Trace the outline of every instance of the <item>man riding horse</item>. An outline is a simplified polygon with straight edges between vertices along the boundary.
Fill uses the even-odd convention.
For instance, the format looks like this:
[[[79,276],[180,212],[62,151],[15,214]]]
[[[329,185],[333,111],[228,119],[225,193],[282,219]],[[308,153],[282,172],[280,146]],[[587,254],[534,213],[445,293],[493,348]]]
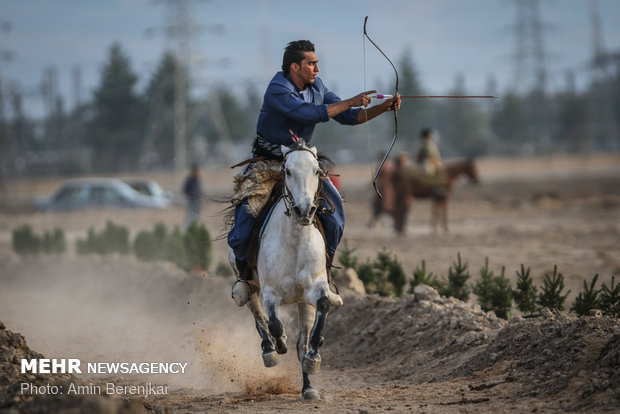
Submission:
[[[435,134],[433,130],[429,128],[425,128],[419,133],[423,143],[416,153],[416,161],[428,176],[435,176],[442,171],[444,167],[441,160],[441,156],[437,145],[435,141]]]
[[[319,68],[314,46],[309,40],[292,41],[286,46],[283,57],[282,70],[275,75],[267,87],[257,123],[257,134],[253,143],[253,156],[282,161],[281,145],[290,145],[293,141],[293,137],[302,137],[310,143],[316,123],[327,122],[331,117],[343,125],[355,125],[363,123],[385,112],[400,109],[400,99],[398,95],[366,110],[361,110],[371,102],[370,94],[377,91],[366,91],[346,100],[342,100],[325,86],[318,76]],[[238,279],[233,286],[233,297],[238,305],[242,306],[249,300],[250,286],[244,279],[251,278],[251,272],[248,268],[247,250],[256,219],[246,211],[247,199],[235,206],[234,224],[228,235],[228,243],[234,253],[238,275]],[[322,186],[329,201],[333,206],[333,214],[319,213],[318,216],[325,234],[326,247],[330,260],[333,259],[344,230],[345,219],[341,197],[328,178],[324,178]],[[328,204],[323,200],[318,211]]]

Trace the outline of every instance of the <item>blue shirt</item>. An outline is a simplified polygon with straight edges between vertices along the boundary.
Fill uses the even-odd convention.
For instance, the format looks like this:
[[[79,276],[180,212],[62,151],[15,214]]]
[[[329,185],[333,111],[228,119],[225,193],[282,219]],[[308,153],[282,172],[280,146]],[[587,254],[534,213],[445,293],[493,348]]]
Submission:
[[[257,133],[271,143],[282,145],[288,145],[292,143],[290,130],[307,142],[311,141],[315,126],[318,122],[327,122],[329,118],[327,111],[328,105],[341,100],[337,95],[325,87],[320,78],[316,77],[314,83],[305,87],[310,89],[311,101],[305,101],[300,90],[281,70],[273,78],[269,84],[265,93],[257,124]],[[351,108],[333,118],[340,123],[347,125],[358,125],[357,115],[361,108]]]

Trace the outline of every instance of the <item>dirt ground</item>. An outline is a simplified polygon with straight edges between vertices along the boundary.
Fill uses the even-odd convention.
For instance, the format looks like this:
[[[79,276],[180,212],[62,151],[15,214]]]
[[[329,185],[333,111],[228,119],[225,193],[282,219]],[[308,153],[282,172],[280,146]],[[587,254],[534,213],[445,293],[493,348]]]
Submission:
[[[300,400],[300,374],[291,352],[279,367],[269,370],[261,366],[259,341],[249,313],[228,299],[230,282],[208,273],[187,273],[168,263],[142,263],[131,257],[77,257],[72,244],[92,226],[100,230],[108,219],[129,227],[133,234],[161,220],[170,226],[183,223],[183,206],[160,211],[102,211],[75,213],[20,213],[15,206],[25,206],[32,197],[52,191],[60,179],[9,182],[10,209],[0,213],[0,318],[12,332],[21,332],[32,349],[49,357],[76,357],[90,361],[113,361],[142,359],[190,362],[192,371],[181,377],[148,379],[171,384],[172,391],[163,397],[150,397],[137,408],[153,412],[204,412],[378,412],[600,412],[620,410],[618,383],[620,376],[620,327],[617,320],[550,314],[536,318],[506,322],[479,310],[472,295],[468,304],[433,297],[393,299],[348,295],[344,307],[333,311],[328,318],[322,370],[312,382],[324,398],[314,403]],[[383,217],[378,227],[368,229],[372,193],[369,166],[353,166],[340,169],[348,221],[344,237],[361,261],[373,258],[382,246],[395,253],[408,274],[425,259],[428,270],[438,275],[445,274],[459,252],[470,265],[473,283],[486,257],[496,274],[503,265],[514,286],[519,265],[530,266],[537,285],[556,263],[566,279],[568,308],[586,280],[599,273],[599,281],[609,284],[612,274],[620,274],[620,156],[601,155],[585,157],[559,157],[522,160],[480,159],[481,186],[458,183],[449,209],[450,234],[433,234],[429,231],[429,202],[414,202],[405,237],[395,237],[389,217]],[[11,251],[11,229],[28,222],[37,232],[62,226],[69,240],[70,251],[61,257],[20,258]],[[223,199],[229,188],[231,172],[204,171],[205,187],[211,199]],[[222,227],[220,210],[226,205],[209,201],[203,219],[214,237]],[[24,409],[52,404],[49,400],[18,399],[9,404]],[[183,177],[153,175],[165,188],[178,189]],[[215,264],[225,261],[226,244],[222,240],[214,242]],[[293,315],[285,317],[289,330],[289,349],[294,349]],[[134,378],[114,379],[120,381],[138,381]]]

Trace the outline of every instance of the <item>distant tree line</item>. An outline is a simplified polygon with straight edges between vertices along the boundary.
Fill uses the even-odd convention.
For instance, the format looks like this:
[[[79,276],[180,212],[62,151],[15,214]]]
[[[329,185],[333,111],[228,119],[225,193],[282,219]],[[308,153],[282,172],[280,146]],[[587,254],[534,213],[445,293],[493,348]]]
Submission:
[[[17,88],[0,88],[0,149],[2,153],[2,175],[58,174],[121,172],[161,169],[170,169],[174,166],[175,72],[182,69],[170,52],[163,54],[154,72],[149,75],[143,91],[138,90],[139,76],[132,67],[130,59],[119,44],[113,44],[108,51],[99,84],[89,100],[69,111],[59,96],[49,108],[45,120],[30,118],[24,111],[24,94]],[[437,129],[441,137],[440,149],[447,156],[522,155],[620,150],[620,68],[597,77],[585,90],[576,90],[569,81],[564,90],[552,93],[537,90],[519,91],[517,87],[505,93],[488,90],[483,93],[499,95],[497,100],[405,100],[399,112],[399,137],[397,149],[411,152],[417,144],[420,129],[428,126]],[[217,84],[207,91],[208,96],[193,96],[191,82],[182,93],[187,107],[187,135],[188,161],[228,162],[232,156],[229,150],[239,143],[248,153],[261,103],[262,85],[248,84],[242,93],[226,84]],[[367,161],[385,148],[393,136],[393,118],[383,116],[364,127],[350,128],[339,126],[334,121],[318,126],[314,143],[339,161]],[[421,82],[410,51],[405,50],[398,62],[401,94],[429,95]],[[446,93],[458,95],[469,94],[463,76],[457,75],[453,87]],[[389,94],[391,80],[386,79],[380,89]]]

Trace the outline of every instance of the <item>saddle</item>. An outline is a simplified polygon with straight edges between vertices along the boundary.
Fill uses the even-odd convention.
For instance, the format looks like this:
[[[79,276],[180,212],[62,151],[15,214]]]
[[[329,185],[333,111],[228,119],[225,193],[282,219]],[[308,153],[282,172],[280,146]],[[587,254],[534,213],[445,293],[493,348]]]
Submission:
[[[235,187],[235,193],[232,199],[233,206],[239,204],[245,199],[249,200],[245,211],[255,218],[246,255],[248,266],[241,276],[241,278],[258,288],[258,281],[253,279],[253,274],[257,267],[257,259],[263,228],[269,218],[272,208],[282,198],[284,178],[282,172],[282,162],[274,160],[261,160],[254,163],[246,173],[234,177]],[[332,264],[329,254],[325,251],[328,284],[333,285],[331,272]],[[326,240],[325,233],[321,223],[315,214],[313,224],[319,231],[325,243]],[[320,197],[327,199],[326,195],[321,190]]]
[[[431,175],[422,168],[416,165],[407,167],[403,170],[397,173],[398,177],[395,177],[395,181],[403,178],[415,183],[420,188],[425,188],[434,197],[441,200],[445,198],[447,190],[449,186],[449,178],[447,174],[444,170],[440,170],[435,174]]]

